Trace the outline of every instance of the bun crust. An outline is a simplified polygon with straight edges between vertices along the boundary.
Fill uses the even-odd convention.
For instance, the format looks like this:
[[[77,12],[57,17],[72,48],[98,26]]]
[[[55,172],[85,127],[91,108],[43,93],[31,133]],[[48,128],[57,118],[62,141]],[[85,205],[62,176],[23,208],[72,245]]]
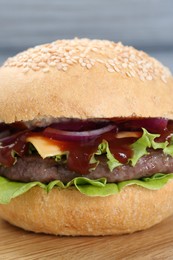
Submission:
[[[131,47],[124,46],[119,43],[115,43],[107,41],[80,39],[58,41],[48,44],[37,46],[26,51],[8,60],[0,69],[0,92],[4,94],[0,96],[0,120],[9,123],[22,120],[26,121],[44,117],[49,117],[82,118],[80,119],[93,118],[130,117],[165,117],[173,120],[173,109],[172,105],[173,95],[173,79],[168,69],[163,66],[157,61],[146,54]]]
[[[70,235],[74,236],[79,235],[108,235],[130,233],[148,228],[162,221],[173,213],[173,181],[169,181],[162,189],[155,191],[149,190],[135,185],[126,187],[118,194],[106,197],[88,197],[80,193],[76,189],[72,188],[63,190],[64,189],[55,188],[47,194],[44,190],[36,186],[26,193],[14,199],[7,205],[0,205],[0,216],[12,224],[30,231],[59,235]]]

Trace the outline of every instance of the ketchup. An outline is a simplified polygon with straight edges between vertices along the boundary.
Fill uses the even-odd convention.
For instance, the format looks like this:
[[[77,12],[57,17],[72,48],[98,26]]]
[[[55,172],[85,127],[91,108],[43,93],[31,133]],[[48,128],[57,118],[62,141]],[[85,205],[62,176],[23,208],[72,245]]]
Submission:
[[[95,139],[88,142],[74,142],[70,141],[66,142],[62,141],[58,141],[46,138],[50,143],[57,144],[58,147],[63,151],[68,151],[67,162],[67,167],[72,171],[79,172],[77,173],[84,174],[88,174],[89,170],[97,165],[95,164],[90,164],[90,160],[93,154],[96,153],[99,145],[104,140],[109,141],[109,148],[111,152],[118,161],[123,164],[127,163],[128,159],[132,157],[133,153],[132,149],[130,147],[131,144],[135,142],[138,138],[125,138],[119,139],[115,137],[115,133],[113,132],[109,132]]]
[[[1,144],[0,149],[0,164],[4,165],[4,166],[8,167],[12,166],[15,162],[15,160],[14,153],[21,157],[28,153],[29,144],[27,143],[26,142],[27,132],[23,131],[21,134],[15,135],[14,139],[13,137],[5,142]]]

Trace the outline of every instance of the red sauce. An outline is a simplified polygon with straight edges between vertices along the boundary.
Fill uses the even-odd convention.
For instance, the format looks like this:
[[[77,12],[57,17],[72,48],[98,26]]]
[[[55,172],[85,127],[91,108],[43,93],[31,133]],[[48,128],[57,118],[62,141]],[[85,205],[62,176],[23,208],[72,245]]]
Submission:
[[[118,161],[123,164],[127,163],[129,158],[131,158],[133,156],[133,152],[131,148],[130,149],[130,145],[134,143],[137,139],[138,138],[124,138],[120,139],[116,139],[109,143],[109,147],[111,152]]]
[[[156,138],[155,141],[160,142],[170,141],[170,140],[173,135],[173,121],[168,121],[168,124],[166,129],[160,133],[160,137]]]
[[[67,165],[70,170],[81,173],[82,174],[86,174],[90,171],[88,170],[96,165],[95,164],[93,165],[89,163],[92,155],[94,153],[97,151],[98,143],[99,142],[95,142],[88,144],[83,144],[70,142],[68,143],[67,144],[66,148],[69,152],[69,153],[67,161]]]
[[[125,138],[119,139],[115,137],[115,133],[114,132],[110,132],[108,133],[103,135],[96,139],[89,142],[73,142],[55,141],[51,139],[49,139],[51,143],[57,144],[60,148],[61,150],[70,152],[69,153],[67,159],[67,165],[70,170],[73,171],[83,174],[87,174],[89,172],[90,168],[92,168],[96,165],[90,164],[90,160],[93,154],[97,152],[98,146],[103,140],[105,140],[109,141],[109,147],[111,152],[118,161],[123,164],[127,163],[128,159],[132,157],[133,153],[132,149],[130,147],[131,144],[135,142],[138,138]]]
[[[21,157],[28,153],[28,143],[26,143],[26,137],[28,133],[26,132],[23,133],[20,134],[22,135],[18,135],[15,139],[11,138],[8,143],[5,144],[0,147],[0,164],[7,166],[5,167],[9,167],[11,166],[15,163],[14,152],[19,156]]]

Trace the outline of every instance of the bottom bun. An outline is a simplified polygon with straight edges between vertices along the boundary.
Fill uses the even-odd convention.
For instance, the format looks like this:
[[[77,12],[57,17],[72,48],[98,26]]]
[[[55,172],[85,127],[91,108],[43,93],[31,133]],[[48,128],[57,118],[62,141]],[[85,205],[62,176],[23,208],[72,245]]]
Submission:
[[[134,185],[125,187],[120,193],[106,197],[89,197],[82,194],[74,188],[65,189],[53,188],[48,194],[42,189],[36,186],[26,193],[14,199],[8,204],[4,205],[0,204],[0,216],[9,222],[14,225],[30,231],[59,235],[70,235],[74,236],[79,235],[108,235],[130,233],[137,231],[146,229],[160,222],[164,219],[173,214],[173,181],[169,181],[162,189],[155,191],[150,190]]]

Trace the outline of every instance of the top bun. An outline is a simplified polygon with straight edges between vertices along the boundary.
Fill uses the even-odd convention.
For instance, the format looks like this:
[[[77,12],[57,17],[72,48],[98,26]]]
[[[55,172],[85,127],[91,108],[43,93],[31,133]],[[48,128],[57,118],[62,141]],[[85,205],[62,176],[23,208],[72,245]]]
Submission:
[[[0,70],[0,120],[9,123],[22,120],[25,121],[46,117],[52,117],[81,118],[79,119],[94,118],[129,117],[164,117],[173,119],[173,79],[169,70],[153,58],[149,57],[146,53],[136,50],[132,47],[124,46],[120,43],[116,43],[108,41],[83,39],[74,39],[72,40],[59,40],[52,43],[38,46],[27,50],[7,60]]]

